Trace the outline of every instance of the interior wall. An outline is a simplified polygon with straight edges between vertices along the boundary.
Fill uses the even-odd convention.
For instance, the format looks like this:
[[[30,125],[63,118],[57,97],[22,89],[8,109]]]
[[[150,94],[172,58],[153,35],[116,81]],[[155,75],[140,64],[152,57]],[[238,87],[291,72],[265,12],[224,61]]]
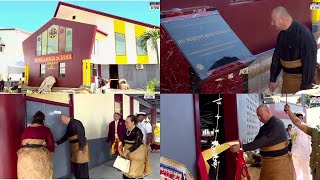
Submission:
[[[161,147],[161,156],[163,156],[177,161],[180,163],[184,164],[193,176],[195,179],[197,176],[196,153],[195,126],[194,113],[194,108],[193,106],[194,102],[192,94],[161,94],[161,102],[160,109],[162,110],[161,117],[161,140],[162,138]]]
[[[27,100],[26,104],[26,108],[27,114],[26,113],[28,127],[32,122],[32,118],[35,113],[39,111],[43,112],[45,115],[45,126],[49,127],[54,138],[55,143],[56,142],[61,139],[64,135],[66,131],[67,126],[63,125],[60,121],[60,115],[63,114],[69,115],[70,108],[65,106],[54,104],[50,104],[46,102],[42,102],[42,100],[34,101]],[[67,177],[71,175],[71,169],[70,150],[70,146],[68,140],[64,143],[56,146],[54,154],[53,165],[53,178],[60,178]]]
[[[103,138],[107,136],[106,126],[113,120],[114,106],[114,95],[111,93],[107,94],[74,94],[74,118],[80,120],[83,124],[86,130],[86,135],[87,139]]]
[[[20,94],[7,94],[5,95],[0,95],[0,140],[1,144],[0,157],[0,179],[7,179],[5,178],[16,179],[17,177],[17,153],[19,146],[20,139],[26,124],[26,109],[25,96]]]

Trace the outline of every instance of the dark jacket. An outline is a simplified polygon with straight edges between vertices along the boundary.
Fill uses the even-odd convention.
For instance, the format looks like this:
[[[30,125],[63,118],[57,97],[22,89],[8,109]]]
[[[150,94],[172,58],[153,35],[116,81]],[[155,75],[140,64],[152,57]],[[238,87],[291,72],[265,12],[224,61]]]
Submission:
[[[125,122],[124,120],[120,119],[119,120],[117,128],[117,133],[120,140],[121,141],[123,141],[125,136],[126,131]],[[109,144],[109,142],[113,143],[115,140],[115,121],[112,121],[109,125],[109,129],[108,134],[107,141]]]

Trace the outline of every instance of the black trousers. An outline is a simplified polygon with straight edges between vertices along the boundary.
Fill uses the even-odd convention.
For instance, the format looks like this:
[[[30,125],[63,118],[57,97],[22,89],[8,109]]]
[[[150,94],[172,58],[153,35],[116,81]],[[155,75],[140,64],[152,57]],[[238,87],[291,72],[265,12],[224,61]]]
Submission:
[[[130,178],[126,176],[123,174],[123,179],[136,179],[134,178]],[[142,178],[135,178],[138,179],[144,179]]]
[[[72,163],[74,171],[75,178],[78,179],[89,179],[89,176],[88,163],[79,164],[75,163]]]

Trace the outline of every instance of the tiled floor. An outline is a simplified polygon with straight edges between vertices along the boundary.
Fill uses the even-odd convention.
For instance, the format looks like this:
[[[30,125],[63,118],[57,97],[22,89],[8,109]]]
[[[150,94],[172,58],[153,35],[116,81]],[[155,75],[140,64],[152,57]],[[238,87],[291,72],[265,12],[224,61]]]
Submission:
[[[89,171],[90,180],[91,179],[122,179],[122,172],[119,171],[113,167],[113,162],[115,161],[109,161],[109,162],[94,168]],[[150,157],[151,161],[152,169],[152,175],[149,177],[145,177],[145,179],[160,179],[160,153],[158,152],[153,152]]]

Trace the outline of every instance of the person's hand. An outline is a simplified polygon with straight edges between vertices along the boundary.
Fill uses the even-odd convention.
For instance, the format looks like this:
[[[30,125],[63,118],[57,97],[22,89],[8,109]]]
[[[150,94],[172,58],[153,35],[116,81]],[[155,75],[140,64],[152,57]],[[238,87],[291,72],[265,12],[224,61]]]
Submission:
[[[81,150],[80,151],[79,149],[78,154],[80,157],[83,153],[83,151]]]
[[[118,145],[118,150],[121,155],[123,147],[121,144],[119,147]]]
[[[273,93],[277,87],[277,84],[274,82],[269,82],[269,90]]]
[[[127,156],[129,152],[127,149],[126,151],[125,151],[121,154],[123,157],[127,157]]]
[[[45,141],[41,144],[44,146],[47,146],[47,143]]]
[[[240,145],[238,144],[236,145],[234,145],[230,147],[231,152],[235,153],[240,151]]]
[[[284,104],[284,111],[286,112],[290,111],[290,107],[287,103],[285,106]]]
[[[147,151],[150,153],[152,150],[150,145],[147,146]]]

